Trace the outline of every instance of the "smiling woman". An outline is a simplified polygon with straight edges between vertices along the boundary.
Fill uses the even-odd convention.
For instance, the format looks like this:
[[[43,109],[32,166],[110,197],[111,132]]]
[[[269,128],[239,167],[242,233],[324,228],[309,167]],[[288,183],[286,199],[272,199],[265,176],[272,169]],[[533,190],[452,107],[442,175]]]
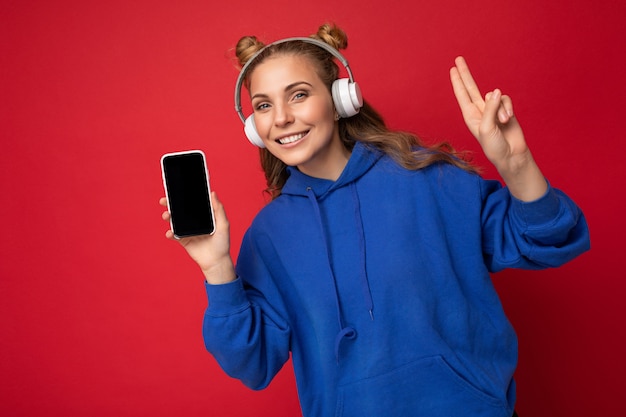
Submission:
[[[186,251],[161,236],[170,226],[160,218],[164,209],[154,203],[164,194],[158,159],[166,152],[193,149],[204,150],[213,186],[229,215],[231,255],[236,259],[244,233],[259,210],[267,205],[266,180],[259,166],[259,150],[248,143],[232,104],[237,73],[231,60],[236,43],[244,35],[257,35],[267,46],[276,39],[313,34],[321,22],[333,19],[349,34],[349,48],[334,44],[348,60],[368,102],[376,107],[389,127],[419,133],[425,142],[452,141],[456,150],[467,152],[486,178],[499,178],[462,119],[447,75],[456,55],[463,54],[484,93],[497,87],[513,98],[514,110],[539,166],[552,185],[565,190],[583,210],[592,229],[593,249],[562,267],[538,271],[510,269],[491,276],[519,339],[520,363],[515,373],[518,413],[523,417],[621,416],[626,360],[625,302],[626,282],[621,274],[626,221],[626,173],[622,157],[626,50],[623,40],[626,2],[577,0],[567,2],[485,0],[478,3],[465,0],[376,2],[324,0],[297,4],[289,0],[209,2],[205,1],[111,0],[100,2],[65,0],[61,1],[3,1],[0,10],[0,174],[2,233],[0,252],[0,416],[132,417],[137,416],[293,417],[301,415],[291,359],[263,392],[253,392],[226,375],[204,347],[197,323],[208,303],[197,287],[205,279]],[[386,245],[388,221],[403,215],[399,190],[390,202],[386,187],[398,187],[392,177],[378,188],[359,187],[359,206],[378,211],[364,218],[367,274],[373,294],[374,322],[378,327],[390,313],[380,309],[381,275],[394,287],[400,280],[370,262],[380,250],[390,264],[404,263],[404,253]],[[293,280],[281,281],[281,292],[297,298],[294,286],[307,277],[320,284],[303,289],[299,309],[336,308],[328,268],[306,275],[315,265],[308,261]],[[296,242],[283,258],[313,254],[322,234],[303,235],[314,203],[306,197],[275,231],[312,242]],[[356,222],[356,215],[339,217],[322,209],[321,219],[337,227],[328,244],[334,263],[355,253],[335,237]],[[348,308],[363,296],[357,273],[339,282],[340,302]],[[340,368],[359,359],[345,350],[363,346],[364,329],[345,319],[358,335],[340,342]],[[448,247],[422,245],[421,259],[440,256]],[[338,120],[340,133],[367,114],[366,107],[356,116]],[[405,308],[405,333],[415,310],[399,301],[393,309]],[[466,239],[465,230],[440,229],[450,239]],[[406,244],[426,237],[426,228],[413,230]],[[254,114],[244,85],[244,115]],[[291,201],[286,187],[276,203]],[[433,184],[433,193],[444,193],[443,184]],[[355,207],[351,199],[345,199],[344,211]],[[293,328],[308,325],[305,315]],[[329,340],[314,355],[327,352]],[[327,203],[338,189],[321,198]],[[345,78],[343,63],[334,59]],[[349,276],[343,268],[336,276]]]
[[[335,48],[347,47],[346,33],[336,27],[322,24],[313,40],[292,37],[266,46],[251,37],[241,38],[237,50],[242,67],[235,93],[246,82],[254,114],[245,119],[236,100],[236,106],[251,142],[259,147],[268,187],[275,199],[259,212],[244,238],[235,268],[230,256],[229,225],[223,206],[213,194],[217,229],[215,235],[181,239],[181,243],[204,272],[208,300],[203,329],[204,343],[226,373],[254,389],[264,389],[292,355],[303,416],[431,416],[449,415],[509,417],[515,414],[516,392],[513,376],[517,363],[517,339],[493,287],[489,273],[507,268],[535,269],[561,266],[589,248],[588,228],[580,209],[562,192],[549,186],[533,159],[513,111],[512,100],[497,89],[482,96],[463,57],[458,57],[449,75],[465,123],[508,186],[483,178],[446,144],[426,147],[415,135],[388,130],[381,116],[362,98],[354,79],[338,79],[337,59],[349,67]],[[348,112],[343,104],[354,105]]]

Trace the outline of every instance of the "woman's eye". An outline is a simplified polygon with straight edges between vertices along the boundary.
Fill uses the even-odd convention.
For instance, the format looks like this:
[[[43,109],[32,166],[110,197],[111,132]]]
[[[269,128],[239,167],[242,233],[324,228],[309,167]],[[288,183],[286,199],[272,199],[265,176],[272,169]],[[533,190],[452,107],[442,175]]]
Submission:
[[[304,92],[299,92],[295,94],[294,94],[293,98],[295,99],[293,100],[298,100],[306,97],[308,95]]]
[[[256,110],[264,110],[270,107],[268,103],[259,103],[261,104],[257,104],[255,107]]]

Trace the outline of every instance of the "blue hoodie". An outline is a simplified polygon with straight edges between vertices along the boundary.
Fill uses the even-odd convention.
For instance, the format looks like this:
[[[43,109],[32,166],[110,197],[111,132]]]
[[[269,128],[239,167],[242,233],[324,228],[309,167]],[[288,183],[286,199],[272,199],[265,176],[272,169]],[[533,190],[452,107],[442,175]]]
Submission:
[[[337,182],[309,177],[293,168],[280,196],[259,212],[244,238],[237,263],[237,281],[221,285],[206,285],[208,303],[203,326],[204,343],[226,373],[256,390],[266,387],[291,354],[303,416],[452,416],[511,417],[515,401],[513,375],[517,361],[517,340],[488,274],[506,268],[535,269],[560,266],[589,248],[588,228],[580,210],[567,196],[552,187],[541,199],[528,203],[514,199],[498,181],[488,181],[445,163],[414,171],[405,170],[383,154],[357,142],[347,165]]]

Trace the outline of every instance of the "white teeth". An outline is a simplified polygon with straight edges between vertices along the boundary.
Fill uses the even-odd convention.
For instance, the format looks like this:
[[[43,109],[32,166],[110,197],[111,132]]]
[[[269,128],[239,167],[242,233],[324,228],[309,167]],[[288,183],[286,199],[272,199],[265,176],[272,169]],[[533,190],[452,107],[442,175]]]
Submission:
[[[285,137],[278,139],[279,144],[287,144],[295,142],[303,138],[306,134],[307,133],[302,133],[294,135]]]

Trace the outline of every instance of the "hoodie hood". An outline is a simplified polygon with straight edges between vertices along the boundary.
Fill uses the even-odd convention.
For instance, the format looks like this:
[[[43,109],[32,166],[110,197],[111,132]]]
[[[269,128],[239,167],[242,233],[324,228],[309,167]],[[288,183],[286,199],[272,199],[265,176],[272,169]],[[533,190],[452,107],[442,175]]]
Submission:
[[[373,167],[376,162],[383,156],[382,152],[362,143],[357,141],[353,149],[349,160],[340,177],[335,181],[312,177],[302,173],[295,167],[291,166],[287,167],[289,177],[282,190],[282,194],[302,196],[307,196],[309,189],[314,191],[314,193],[321,202],[328,194],[334,190],[345,186],[356,181]]]

